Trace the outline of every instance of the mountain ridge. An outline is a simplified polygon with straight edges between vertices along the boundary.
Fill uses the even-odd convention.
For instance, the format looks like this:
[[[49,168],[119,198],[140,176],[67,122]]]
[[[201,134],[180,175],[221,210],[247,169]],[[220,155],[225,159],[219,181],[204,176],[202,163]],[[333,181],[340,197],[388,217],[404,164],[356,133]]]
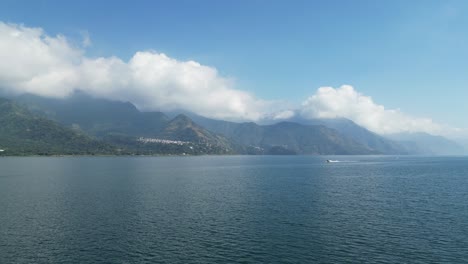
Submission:
[[[462,146],[444,137],[431,135],[426,133],[419,132],[417,133],[401,133],[388,135],[389,138],[400,141],[405,148],[413,150],[414,154],[418,154],[441,155],[462,155],[466,153],[466,149]]]
[[[131,103],[92,98],[83,94],[78,94],[69,98],[61,100],[28,95],[24,95],[17,98],[18,102],[37,114],[51,119],[77,131],[103,140],[108,143],[127,148],[137,148],[151,154],[158,153],[158,148],[167,147],[159,145],[158,140],[166,140],[186,142],[199,145],[195,145],[185,151],[195,148],[201,149],[199,154],[298,154],[314,155],[337,154],[419,154],[419,150],[405,142],[401,142],[378,135],[362,127],[347,119],[317,119],[307,120],[294,118],[276,123],[260,125],[253,122],[233,122],[208,118],[184,111],[164,113],[160,112],[141,112]],[[146,138],[140,143],[137,138]],[[172,149],[171,154],[180,150]]]
[[[66,128],[53,121],[37,116],[10,100],[0,98],[0,135],[0,148],[5,151],[0,152],[3,155],[27,155],[31,154],[44,155],[62,155],[107,154],[115,153],[118,151],[112,146],[77,132],[70,128]]]

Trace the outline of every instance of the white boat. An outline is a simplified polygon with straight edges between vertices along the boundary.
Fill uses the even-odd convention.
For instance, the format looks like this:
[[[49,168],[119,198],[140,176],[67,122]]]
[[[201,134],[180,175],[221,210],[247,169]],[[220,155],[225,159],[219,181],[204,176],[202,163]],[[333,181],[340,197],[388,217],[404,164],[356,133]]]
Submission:
[[[326,159],[327,163],[336,163],[340,161],[336,160],[329,160],[331,159],[327,160]]]

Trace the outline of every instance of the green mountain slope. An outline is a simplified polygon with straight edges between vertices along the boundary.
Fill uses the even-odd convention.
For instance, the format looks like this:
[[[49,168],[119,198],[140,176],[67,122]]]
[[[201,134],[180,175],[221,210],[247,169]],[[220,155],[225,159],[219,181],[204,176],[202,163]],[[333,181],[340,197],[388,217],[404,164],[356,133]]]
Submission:
[[[186,116],[181,114],[177,116],[169,122],[168,122],[164,128],[160,133],[160,136],[163,138],[177,140],[196,142],[205,143],[209,143],[222,145],[223,144],[229,144],[225,138],[211,132],[194,123],[191,119]]]
[[[305,125],[293,122],[282,122],[271,125],[259,125],[252,122],[238,123],[211,119],[191,114],[190,116],[198,123],[210,130],[223,135],[241,145],[252,146],[246,150],[256,153],[279,154],[311,154],[315,155],[336,154],[382,154],[382,152],[358,141],[334,129],[328,127],[322,124],[312,125]]]
[[[370,150],[374,153],[387,154],[408,154],[406,148],[396,142],[378,135],[356,124],[350,120],[342,118],[330,119],[311,119],[294,118],[286,122],[297,123],[306,126],[324,126],[334,130],[340,134],[342,138],[350,139]],[[216,120],[203,117],[190,113],[188,113],[189,117],[199,124],[210,130],[223,135],[229,138],[234,138],[239,141],[250,145],[257,144],[258,140],[262,137],[262,126],[252,123],[239,123],[220,120]]]
[[[202,154],[228,154],[235,153],[234,147],[228,139],[200,127],[187,117],[182,115],[171,120],[164,114],[160,112],[140,112],[133,104],[126,102],[120,102],[91,98],[82,94],[77,94],[69,98],[62,100],[46,98],[30,95],[26,95],[16,99],[23,105],[36,113],[54,120],[66,126],[96,137],[110,144],[116,145],[129,153],[146,154],[191,154],[195,155]],[[182,145],[171,141],[182,141]],[[159,141],[163,139],[170,141]]]
[[[161,131],[168,121],[167,116],[160,112],[141,112],[132,104],[128,102],[120,102],[91,98],[83,94],[78,93],[69,98],[63,99],[57,99],[47,98],[31,95],[25,95],[14,99],[35,113],[56,121],[66,126],[81,130],[92,136],[103,137],[110,134],[117,134],[131,136],[141,136],[150,137],[154,136]]]
[[[344,135],[333,129],[318,125],[305,125],[289,122],[266,126],[253,123],[237,123],[200,118],[195,121],[185,115],[180,115],[171,120],[164,114],[159,112],[140,112],[131,103],[114,102],[92,98],[79,94],[65,100],[46,99],[31,96],[19,98],[23,103],[32,109],[56,120],[61,123],[81,130],[89,134],[126,148],[133,148],[153,154],[163,147],[161,139],[194,143],[198,146],[190,148],[201,150],[196,154],[223,154],[227,153],[252,154],[311,154],[315,155],[328,154],[376,154],[380,152],[351,138]],[[181,147],[175,143],[167,143],[185,153],[189,150]],[[144,137],[143,141],[138,141],[139,137]]]
[[[104,154],[115,153],[116,149],[108,144],[103,143],[64,127],[53,121],[34,115],[26,109],[9,100],[0,98],[0,149],[3,149],[2,155],[57,155],[80,154]]]
[[[374,133],[365,128],[358,125],[352,121],[348,119],[343,118],[323,119],[314,119],[308,120],[297,118],[296,117],[295,122],[308,125],[322,125],[336,130],[340,133],[369,148],[384,154],[408,154],[407,149],[402,145],[397,142]]]
[[[208,131],[194,123],[187,116],[181,115],[167,122],[160,131],[155,131],[153,137],[137,137],[119,134],[109,134],[102,139],[105,141],[117,145],[125,149],[131,150],[138,154],[186,154],[191,155],[214,154],[233,154],[238,153],[235,147],[230,141],[223,137]]]
[[[351,139],[344,137],[335,130],[322,126],[305,126],[300,124],[289,122],[282,122],[277,124],[268,126],[264,126],[264,132],[259,145],[266,148],[270,148],[276,146],[282,146],[286,149],[290,150],[299,154],[308,154],[319,155],[323,154],[327,155],[332,154],[346,155],[353,154],[375,154],[378,153],[358,143]]]

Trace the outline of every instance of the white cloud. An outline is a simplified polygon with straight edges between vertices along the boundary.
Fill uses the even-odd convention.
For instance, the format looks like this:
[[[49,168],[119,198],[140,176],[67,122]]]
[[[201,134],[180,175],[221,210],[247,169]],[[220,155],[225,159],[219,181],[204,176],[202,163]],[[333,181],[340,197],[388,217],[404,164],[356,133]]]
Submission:
[[[92,44],[89,32],[85,30],[84,30],[80,32],[82,36],[83,40],[82,41],[82,46],[86,48],[86,47],[90,47]]]
[[[387,109],[382,105],[376,104],[371,97],[358,93],[352,86],[344,85],[339,88],[323,87],[319,88],[315,94],[303,102],[301,110],[301,116],[308,118],[329,118],[342,117],[347,118],[364,127],[379,134],[387,134],[405,132],[424,132],[436,135],[454,136],[463,134],[463,130],[449,127],[439,124],[428,118],[413,117],[404,113],[397,109]]]
[[[285,110],[274,114],[273,119],[274,120],[282,120],[289,119],[295,116],[295,112],[291,110]]]
[[[141,109],[161,111],[180,109],[188,110],[207,117],[232,120],[283,120],[291,118],[295,115],[294,107],[283,101],[264,101],[245,91],[235,89],[233,80],[220,76],[216,69],[193,61],[181,61],[153,51],[137,51],[128,62],[116,57],[107,57],[93,58],[87,57],[83,48],[92,44],[88,33],[84,31],[82,47],[74,46],[63,35],[49,36],[40,28],[33,28],[15,24],[0,23],[0,92],[15,94],[30,93],[43,96],[62,98],[70,95],[79,90],[95,97],[131,102]],[[427,118],[415,118],[394,109],[387,109],[373,102],[372,98],[359,93],[350,86],[343,86],[336,89],[329,87],[322,87],[304,102],[298,112],[305,118],[322,118],[345,117],[377,133],[384,134],[408,131],[413,132],[421,131],[439,135],[465,136],[467,131],[448,127],[438,124]]]
[[[3,91],[16,94],[29,93],[45,96],[66,97],[78,89],[96,97],[126,101],[130,101],[142,110],[162,110],[185,109],[209,117],[236,120],[258,120],[262,118],[266,109],[271,107],[271,103],[257,99],[249,93],[234,88],[233,81],[219,75],[216,69],[193,61],[181,61],[171,58],[164,54],[151,51],[139,51],[127,62],[116,57],[100,58],[87,58],[82,48],[72,46],[63,35],[53,37],[46,35],[42,29],[13,24],[0,23],[0,87]],[[87,33],[83,41],[84,46],[91,44]]]
[[[22,26],[0,23],[0,66],[0,83],[4,89],[11,92],[20,93],[28,92],[46,96],[62,97],[68,94],[72,91],[72,85],[79,79],[74,66],[81,60],[82,54],[81,50],[73,48],[63,36],[50,37],[44,34],[41,28],[30,28]]]

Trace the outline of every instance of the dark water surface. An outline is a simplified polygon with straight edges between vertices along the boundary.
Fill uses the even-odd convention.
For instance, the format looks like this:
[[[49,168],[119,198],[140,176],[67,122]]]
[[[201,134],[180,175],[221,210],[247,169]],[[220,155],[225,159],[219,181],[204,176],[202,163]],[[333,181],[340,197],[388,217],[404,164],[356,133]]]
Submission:
[[[0,158],[0,263],[462,263],[468,263],[468,157],[379,157],[236,156],[232,157],[130,157]],[[339,163],[324,163],[327,158],[343,160]]]

